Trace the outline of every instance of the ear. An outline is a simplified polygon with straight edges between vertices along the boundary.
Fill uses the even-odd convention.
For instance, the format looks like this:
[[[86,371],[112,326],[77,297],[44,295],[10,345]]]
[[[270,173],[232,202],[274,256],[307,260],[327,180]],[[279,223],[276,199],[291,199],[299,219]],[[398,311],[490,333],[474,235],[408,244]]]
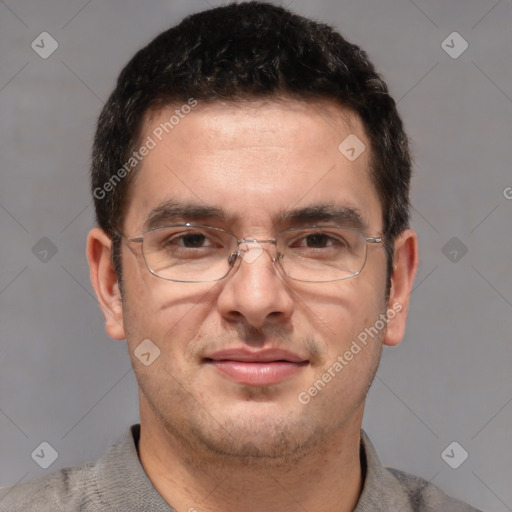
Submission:
[[[418,264],[418,249],[417,234],[411,229],[406,229],[397,238],[394,245],[394,253],[393,272],[391,280],[391,284],[390,295],[388,303],[388,322],[386,335],[384,339],[384,344],[390,346],[395,346],[399,344],[404,337],[411,290],[417,270]]]
[[[121,295],[117,275],[113,265],[111,256],[112,242],[110,237],[99,227],[95,227],[89,233],[87,240],[87,257],[89,265],[91,282],[96,294],[105,318],[105,329],[109,336],[115,339],[121,340],[126,338],[123,322],[122,306]]]

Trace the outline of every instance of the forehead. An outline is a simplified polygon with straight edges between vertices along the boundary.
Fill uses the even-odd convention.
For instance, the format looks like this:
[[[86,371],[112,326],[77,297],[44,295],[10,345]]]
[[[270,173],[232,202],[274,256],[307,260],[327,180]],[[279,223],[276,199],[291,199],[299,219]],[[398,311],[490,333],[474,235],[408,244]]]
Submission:
[[[370,148],[362,123],[356,114],[328,102],[273,101],[198,103],[194,109],[173,105],[148,113],[143,124],[140,143],[151,147],[143,158],[133,185],[124,225],[140,230],[157,208],[167,203],[194,205],[217,210],[223,214],[223,219],[234,226],[271,224],[286,217],[282,212],[321,205],[351,208],[360,212],[366,224],[379,230],[381,226],[381,213],[379,201],[369,173]]]

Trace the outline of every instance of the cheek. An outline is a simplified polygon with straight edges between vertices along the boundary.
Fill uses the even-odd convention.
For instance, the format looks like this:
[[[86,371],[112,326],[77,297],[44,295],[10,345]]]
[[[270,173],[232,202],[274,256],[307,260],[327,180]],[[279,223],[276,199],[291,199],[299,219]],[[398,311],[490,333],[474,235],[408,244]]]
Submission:
[[[140,272],[136,269],[127,269],[125,273],[125,292],[123,304],[123,314],[128,343],[131,354],[144,339],[150,339],[159,349],[169,365],[173,362],[179,362],[185,355],[189,344],[205,321],[213,308],[212,298],[215,294],[213,289],[215,285],[210,283],[190,285],[163,280],[154,276],[144,267],[144,272]]]
[[[318,379],[326,378],[332,380],[330,397],[340,393],[344,396],[352,395],[359,400],[364,396],[378,366],[382,350],[382,342],[388,325],[380,320],[380,315],[386,312],[383,281],[381,277],[379,284],[369,279],[356,283],[356,279],[351,283],[340,283],[338,296],[331,296],[331,302],[325,305],[322,312],[323,322],[317,322],[319,340],[323,346],[323,358],[314,372]],[[344,289],[340,285],[347,285]]]
[[[377,300],[374,294],[360,295],[358,300],[348,300],[343,308],[333,306],[331,312],[325,312],[331,319],[329,336],[323,339],[325,346],[325,357],[320,366],[316,370],[317,378],[323,380],[328,379],[332,380],[331,392],[334,397],[338,392],[345,396],[354,394],[355,403],[365,395],[379,364],[387,324],[380,319],[380,315],[386,311],[382,306],[383,300]]]
[[[378,271],[374,273],[368,272],[349,280],[323,284],[322,286],[308,289],[305,288],[299,292],[300,300],[296,300],[297,307],[313,326],[319,339],[327,340],[326,347],[329,351],[340,350],[363,330],[374,323],[381,313],[386,310],[385,297],[385,283],[382,275]]]

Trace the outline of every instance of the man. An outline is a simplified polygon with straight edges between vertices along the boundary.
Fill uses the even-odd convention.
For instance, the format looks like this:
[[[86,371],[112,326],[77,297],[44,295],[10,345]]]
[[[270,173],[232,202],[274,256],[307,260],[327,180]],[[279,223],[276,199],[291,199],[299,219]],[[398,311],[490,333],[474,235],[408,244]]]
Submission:
[[[417,235],[408,226],[410,163],[407,141],[395,104],[365,53],[328,27],[268,4],[252,2],[225,6],[187,17],[181,24],[161,34],[127,64],[100,117],[93,150],[92,185],[98,224],[88,236],[87,253],[92,279],[110,337],[127,341],[139,387],[141,424],[132,427],[126,440],[100,459],[3,492],[0,509],[12,511],[298,511],[470,511],[476,509],[450,498],[430,483],[398,471],[384,469],[361,427],[366,394],[377,370],[383,345],[396,346],[404,335],[409,297],[418,264]]]

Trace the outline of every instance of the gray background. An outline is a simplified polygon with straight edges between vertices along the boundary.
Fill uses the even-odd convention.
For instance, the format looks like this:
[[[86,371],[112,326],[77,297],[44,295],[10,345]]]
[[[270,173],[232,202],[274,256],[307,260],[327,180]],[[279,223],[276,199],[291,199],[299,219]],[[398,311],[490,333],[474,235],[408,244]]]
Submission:
[[[411,138],[415,160],[413,187],[413,226],[419,234],[421,260],[405,339],[399,347],[385,350],[382,364],[369,396],[364,425],[385,464],[418,474],[444,488],[447,492],[488,511],[512,511],[512,382],[511,378],[512,288],[511,238],[512,188],[512,4],[510,0],[326,0],[320,1],[294,0],[289,7],[297,12],[334,24],[347,38],[365,48],[389,84]],[[89,283],[84,247],[86,234],[93,224],[93,209],[88,190],[89,153],[97,115],[115,83],[118,72],[135,51],[185,15],[215,5],[218,1],[52,0],[6,0],[0,2],[0,343],[0,485],[11,485],[69,465],[98,457],[138,419],[136,386],[124,342],[110,340],[103,330],[103,319]],[[58,451],[58,459],[45,471],[30,456],[42,441],[47,441]],[[60,46],[48,59],[42,59],[30,46],[42,31],[48,31]],[[451,469],[440,454],[454,440],[470,454],[458,469]],[[470,44],[467,50],[455,60],[443,49],[442,42],[455,30]],[[40,252],[50,247],[43,237],[50,239],[57,252]],[[449,453],[456,462],[462,453],[458,448]],[[448,38],[447,44],[458,50],[461,44]]]

